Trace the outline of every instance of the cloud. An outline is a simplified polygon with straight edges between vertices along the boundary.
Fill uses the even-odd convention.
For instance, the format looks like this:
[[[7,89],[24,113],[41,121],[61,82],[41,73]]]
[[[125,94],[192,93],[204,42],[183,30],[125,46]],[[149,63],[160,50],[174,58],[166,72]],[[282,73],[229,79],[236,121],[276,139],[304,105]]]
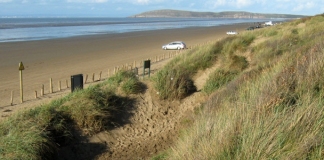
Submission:
[[[183,1],[184,0],[173,0],[174,3],[179,3]]]
[[[299,4],[293,8],[293,11],[302,11],[306,9],[310,9],[316,6],[315,5],[313,2],[307,2],[304,4]]]
[[[13,1],[11,0],[0,0],[0,3],[7,3]]]
[[[252,4],[254,3],[250,0],[237,0],[236,3],[235,3],[238,8],[240,8],[251,5]]]
[[[136,0],[136,3],[143,4],[147,4],[151,1],[149,0]]]
[[[264,5],[268,2],[265,0],[215,0],[210,0],[206,2],[205,5],[206,6],[213,9],[225,6],[227,7],[234,8],[243,8],[248,7],[254,5],[261,4],[259,5]],[[286,1],[288,0],[283,0]]]
[[[67,0],[68,3],[104,3],[108,2],[108,0]]]
[[[108,0],[94,0],[95,3],[103,3],[108,2]]]
[[[134,4],[145,5],[156,3],[161,3],[169,0],[127,0],[125,1],[126,3],[129,2]],[[173,3],[176,3],[180,1],[183,1],[181,0],[172,0],[172,4]],[[119,0],[119,2],[123,1],[124,0]],[[167,2],[170,3],[171,3],[171,2]]]
[[[215,1],[209,1],[208,0],[207,5],[209,5],[209,2],[213,8],[216,8],[220,6],[225,6],[226,5],[228,1],[224,0],[219,0]]]

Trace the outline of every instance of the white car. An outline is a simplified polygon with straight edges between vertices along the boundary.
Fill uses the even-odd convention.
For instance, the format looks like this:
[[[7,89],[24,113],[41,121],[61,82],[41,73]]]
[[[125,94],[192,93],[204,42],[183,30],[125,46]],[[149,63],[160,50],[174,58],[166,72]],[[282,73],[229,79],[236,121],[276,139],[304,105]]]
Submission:
[[[186,49],[186,44],[184,42],[180,41],[175,41],[170,43],[169,43],[162,46],[162,49],[166,50],[171,49],[178,49],[178,50],[182,49]]]
[[[225,34],[230,35],[234,35],[238,34],[238,32],[234,31],[229,31]]]

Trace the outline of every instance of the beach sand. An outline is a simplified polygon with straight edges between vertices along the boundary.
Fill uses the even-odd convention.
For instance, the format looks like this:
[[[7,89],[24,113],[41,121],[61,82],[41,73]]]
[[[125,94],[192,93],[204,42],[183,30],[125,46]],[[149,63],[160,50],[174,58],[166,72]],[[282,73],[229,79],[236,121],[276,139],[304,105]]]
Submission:
[[[212,41],[216,41],[227,36],[226,32],[231,30],[241,32],[251,24],[243,24],[227,25],[212,27],[202,27],[175,29],[148,31],[144,31],[116,34],[96,35],[47,40],[20,42],[14,42],[0,43],[0,117],[4,115],[9,114],[16,108],[24,108],[24,106],[39,105],[37,104],[45,103],[55,97],[70,92],[70,88],[66,88],[66,81],[70,84],[71,75],[80,74],[89,75],[88,81],[92,81],[92,76],[94,73],[97,80],[101,71],[103,79],[108,77],[108,68],[112,74],[114,67],[125,65],[126,63],[133,64],[135,60],[138,66],[145,59],[151,58],[153,59],[157,56],[162,56],[164,53],[168,58],[168,54],[176,51],[162,50],[161,46],[169,42],[178,40],[186,42],[188,48],[200,44]],[[23,72],[24,103],[20,104],[19,85],[19,73],[18,66],[19,62],[23,62],[25,69]],[[50,78],[52,78],[54,93],[50,94],[49,89]],[[44,96],[40,96],[42,85],[44,85]],[[11,101],[11,93],[13,90],[13,106],[10,105]],[[62,91],[58,91],[59,81],[61,81]],[[37,91],[38,98],[35,99],[35,91]]]

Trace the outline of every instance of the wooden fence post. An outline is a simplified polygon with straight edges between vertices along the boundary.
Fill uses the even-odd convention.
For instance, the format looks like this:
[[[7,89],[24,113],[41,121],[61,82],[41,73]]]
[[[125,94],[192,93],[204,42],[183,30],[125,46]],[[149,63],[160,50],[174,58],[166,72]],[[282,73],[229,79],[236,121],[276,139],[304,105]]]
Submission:
[[[101,81],[102,70],[99,75],[99,81]]]
[[[86,84],[87,83],[88,75],[87,73],[86,75],[84,84]]]
[[[58,84],[58,91],[61,91],[61,81],[59,81]]]
[[[41,96],[45,95],[44,94],[44,85],[43,83],[41,90]]]
[[[11,98],[10,103],[12,107],[13,105],[13,97],[14,91],[11,91]]]
[[[53,93],[53,87],[52,82],[52,78],[50,78],[50,93]]]

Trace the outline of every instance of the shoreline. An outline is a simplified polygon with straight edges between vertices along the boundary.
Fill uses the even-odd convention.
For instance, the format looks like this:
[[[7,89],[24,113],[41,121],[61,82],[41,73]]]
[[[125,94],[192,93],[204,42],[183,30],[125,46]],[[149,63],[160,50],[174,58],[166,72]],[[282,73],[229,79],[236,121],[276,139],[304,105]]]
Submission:
[[[80,74],[87,74],[92,75],[94,72],[97,76],[101,72],[106,75],[109,68],[111,73],[114,67],[119,66],[136,61],[138,66],[140,61],[173,52],[162,50],[161,46],[172,41],[180,40],[185,42],[188,47],[193,46],[211,41],[216,41],[221,38],[226,37],[226,31],[233,30],[241,32],[249,26],[254,24],[246,23],[242,24],[226,25],[207,27],[197,27],[157,30],[132,32],[111,34],[78,36],[74,37],[45,40],[0,43],[0,74],[1,72],[0,81],[0,112],[4,112],[7,107],[11,107],[10,104],[11,91],[14,91],[14,105],[21,105],[19,99],[19,78],[18,63],[22,61],[26,69],[23,71],[24,79],[24,99],[26,101],[35,99],[34,92],[36,91],[40,92],[41,86],[45,85],[45,94],[49,91],[48,86],[50,77],[53,79],[54,89],[57,89],[58,81],[62,81],[62,84],[69,80],[71,75]]]

